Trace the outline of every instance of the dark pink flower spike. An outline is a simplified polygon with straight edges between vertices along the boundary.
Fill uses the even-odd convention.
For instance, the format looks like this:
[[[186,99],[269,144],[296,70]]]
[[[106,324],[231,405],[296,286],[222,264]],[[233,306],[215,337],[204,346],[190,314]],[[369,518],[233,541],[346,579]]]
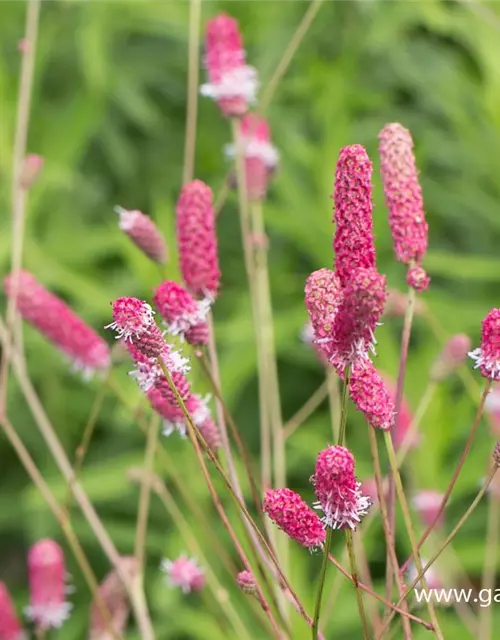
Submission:
[[[271,520],[291,538],[303,546],[312,549],[322,547],[326,537],[325,526],[317,515],[298,494],[287,488],[274,490],[270,489],[266,491],[263,507],[263,511],[268,514]]]
[[[381,163],[381,172],[387,206],[389,210],[389,222],[394,242],[394,246],[397,259],[405,264],[409,264],[413,261],[419,263],[427,251],[428,231],[428,226],[425,218],[422,193],[418,178],[418,174],[413,151],[413,141],[410,132],[399,123],[392,123],[386,125],[379,134],[379,151]]]
[[[393,428],[395,421],[395,407],[390,394],[383,380],[371,362],[367,360],[363,367],[356,367],[352,369],[350,380],[349,390],[351,398],[358,410],[364,414],[367,421],[373,428],[379,428],[383,430],[389,430]],[[337,372],[343,379],[343,370],[337,367]]]
[[[66,572],[63,552],[61,548],[54,540],[44,539],[31,546],[28,556],[28,568],[30,591],[30,604],[26,611],[27,616],[35,625],[41,629],[60,628],[69,617],[72,605],[66,601],[66,586],[65,582]]]
[[[428,287],[430,283],[430,278],[425,270],[418,264],[413,265],[408,269],[406,281],[408,285],[413,288],[418,292],[425,291]]]
[[[121,207],[116,207],[115,210],[120,216],[119,223],[120,228],[145,255],[149,257],[152,261],[162,264],[167,261],[167,252],[165,240],[158,228],[151,218],[137,210],[127,210]]]
[[[154,324],[153,316],[154,312],[149,304],[136,298],[130,297],[121,297],[112,303],[112,310],[114,322],[105,327],[113,329],[118,333],[117,337],[132,341],[132,337],[138,337],[149,331]]]
[[[334,213],[335,231],[334,240],[335,262],[335,271],[343,287],[354,272],[360,268],[370,269],[375,267],[375,251],[373,234],[372,205],[372,164],[364,148],[360,145],[355,144],[341,149],[336,168],[335,179],[334,200],[335,206]]]
[[[173,561],[166,559],[162,560],[161,567],[162,571],[167,575],[169,585],[172,587],[179,587],[186,594],[202,590],[205,585],[206,580],[204,571],[194,559],[189,558],[182,554],[180,557]]]
[[[0,582],[0,640],[27,640],[27,636],[25,635],[18,617],[12,600],[6,585],[2,582]]]
[[[237,21],[226,14],[222,13],[207,22],[205,42],[205,55],[204,62],[207,72],[209,82],[201,86],[201,94],[215,100],[225,117],[240,117],[246,113],[250,105],[256,101],[256,93],[259,85],[257,71],[245,63],[245,53]]]
[[[349,528],[354,530],[368,510],[371,505],[371,500],[361,492],[361,486],[355,476],[355,463],[353,455],[347,448],[340,446],[331,446],[319,453],[316,463],[315,472],[311,479],[315,489],[316,496],[318,500],[317,508],[323,510],[325,524],[334,529],[340,529]]]
[[[183,186],[176,209],[177,236],[181,271],[185,283],[190,292],[197,297],[214,299],[218,292],[220,284],[220,274],[218,258],[218,246],[216,233],[212,191],[206,184],[199,180],[195,180]]]
[[[469,356],[476,361],[475,368],[480,368],[483,377],[496,381],[500,380],[500,309],[494,308],[487,315],[483,321],[482,326],[482,333],[481,346],[469,353]]]
[[[276,169],[279,158],[279,154],[271,142],[270,128],[267,121],[256,113],[249,113],[241,121],[241,143],[245,160],[246,187],[249,199],[255,201],[263,200],[266,196],[268,184]],[[226,146],[226,152],[229,157],[234,158],[237,151],[234,144]]]
[[[16,277],[13,273],[4,279],[4,289],[7,296],[12,297],[17,289],[16,307],[21,316],[39,331],[46,338],[55,345],[73,361],[76,368],[90,374],[98,370],[104,370],[109,367],[111,360],[109,347],[103,339],[79,317],[73,311],[68,305],[44,288],[33,275],[23,270],[17,274],[18,281],[16,287]]]
[[[324,268],[314,272],[308,277],[305,287],[305,301],[313,331],[314,341],[325,355],[329,357],[329,346],[327,339],[331,338],[335,318],[343,298],[342,290],[340,281],[334,272],[329,269]]]
[[[198,301],[181,285],[173,281],[163,281],[156,290],[153,300],[165,324],[167,333],[174,335],[179,335],[187,339],[187,335],[191,330],[196,328],[198,334],[192,333],[191,338],[202,339],[206,336],[208,340],[208,328],[205,323],[210,307],[209,300],[205,299]]]

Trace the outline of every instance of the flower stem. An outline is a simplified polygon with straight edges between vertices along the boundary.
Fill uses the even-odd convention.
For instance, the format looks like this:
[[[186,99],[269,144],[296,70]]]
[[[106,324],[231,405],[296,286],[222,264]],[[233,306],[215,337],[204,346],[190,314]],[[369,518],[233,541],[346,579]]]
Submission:
[[[488,523],[484,563],[481,585],[481,589],[493,593],[495,589],[495,581],[498,562],[499,533],[500,527],[500,502],[496,494],[491,492],[488,498]],[[493,607],[480,607],[479,618],[479,627],[477,636],[479,640],[489,640],[492,636],[492,619]]]
[[[190,0],[189,21],[188,60],[188,86],[184,156],[183,179],[184,184],[192,180],[194,168],[194,163],[196,140],[197,110],[198,98],[199,74],[199,40],[200,28],[201,0]]]
[[[362,622],[363,636],[365,640],[369,640],[370,634],[362,597],[362,593],[359,587],[359,583],[357,575],[356,561],[353,540],[353,535],[351,529],[346,529],[345,532],[346,544],[348,551],[351,574],[356,593],[359,614]]]
[[[285,424],[283,428],[285,437],[287,439],[295,432],[320,405],[328,395],[327,381],[325,380],[303,405]]]
[[[324,549],[323,558],[318,581],[318,587],[313,617],[312,634],[312,640],[318,640],[319,622],[321,610],[322,596],[325,584],[326,572],[328,565],[328,558],[331,546],[333,534],[333,529],[329,528],[327,532]]]
[[[345,438],[347,418],[347,409],[349,393],[349,387],[351,374],[351,370],[350,366],[347,366],[344,373],[344,377],[342,390],[341,401],[341,408],[338,441],[337,440],[338,445],[343,446]]]
[[[340,436],[340,408],[341,400],[339,390],[339,378],[331,367],[326,367],[325,371],[328,394],[330,413],[332,430],[334,441],[338,441]]]

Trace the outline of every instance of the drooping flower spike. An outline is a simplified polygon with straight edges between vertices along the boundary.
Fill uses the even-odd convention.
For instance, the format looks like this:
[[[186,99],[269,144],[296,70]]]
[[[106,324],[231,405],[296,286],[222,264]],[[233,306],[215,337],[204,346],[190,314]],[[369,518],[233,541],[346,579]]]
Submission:
[[[341,529],[348,528],[354,530],[361,520],[367,513],[371,503],[370,498],[364,495],[361,490],[361,486],[355,475],[355,463],[353,455],[347,448],[340,446],[331,446],[319,453],[316,463],[315,472],[311,479],[314,486],[318,502],[315,508],[323,510],[324,516],[323,520],[326,525],[334,529]]]
[[[186,594],[202,590],[205,585],[206,580],[204,570],[198,564],[195,559],[189,558],[182,554],[180,557],[172,561],[165,558],[161,564],[161,569],[167,576],[168,582],[171,587],[179,587]]]
[[[369,425],[375,428],[385,430],[391,430],[395,423],[395,405],[390,393],[384,381],[370,360],[361,367],[353,368],[351,372],[349,387],[350,396],[359,411],[363,413]],[[343,380],[343,371],[337,367],[337,372]]]
[[[115,210],[119,215],[119,227],[145,255],[149,257],[152,261],[162,264],[166,262],[167,258],[167,252],[165,240],[158,228],[151,218],[137,210],[127,210],[121,207],[116,207]]]
[[[208,327],[206,321],[210,308],[210,299],[205,299],[198,301],[181,285],[173,281],[163,281],[156,290],[153,300],[164,322],[167,333],[180,336],[190,343],[199,345],[208,343]]]
[[[500,380],[500,309],[494,308],[487,315],[483,321],[482,326],[482,333],[481,346],[468,354],[476,363],[474,368],[479,368],[483,377],[496,381]]]
[[[14,297],[17,291],[16,307],[21,316],[73,361],[75,368],[82,370],[87,374],[91,374],[96,371],[108,369],[111,361],[110,350],[105,341],[89,326],[64,302],[48,291],[38,282],[34,276],[25,270],[21,270],[17,275],[11,274],[4,279],[4,289],[7,297]]]
[[[50,539],[44,539],[39,541],[30,548],[28,556],[28,572],[30,591],[30,604],[26,609],[26,615],[39,629],[46,630],[53,628],[60,628],[69,617],[72,605],[66,601],[66,572],[63,552],[60,546],[54,541]]]
[[[218,246],[216,233],[212,191],[206,184],[199,180],[195,180],[184,185],[177,203],[176,212],[176,221],[180,266],[184,282],[191,293],[198,298],[207,298],[214,299],[218,292],[220,284],[220,274],[218,256]]]
[[[317,515],[298,494],[287,488],[271,490],[266,491],[263,507],[263,511],[269,516],[271,520],[291,538],[306,548],[313,549],[322,547],[326,537],[325,526]]]
[[[0,582],[0,640],[27,640],[27,637],[24,632],[17,614],[9,592],[6,586],[3,582]]]
[[[257,71],[246,64],[242,40],[237,21],[224,12],[207,22],[205,42],[205,55],[204,62],[207,72],[209,82],[201,86],[201,94],[214,100],[226,117],[239,117],[245,114],[249,108],[256,100],[256,93],[259,85]]]

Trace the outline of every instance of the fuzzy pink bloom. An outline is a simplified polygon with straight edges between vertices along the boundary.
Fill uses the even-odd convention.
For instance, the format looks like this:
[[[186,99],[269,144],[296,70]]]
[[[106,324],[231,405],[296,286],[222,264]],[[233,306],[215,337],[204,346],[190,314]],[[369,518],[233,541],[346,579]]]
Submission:
[[[482,333],[481,346],[469,353],[469,356],[476,361],[475,368],[480,368],[482,375],[491,380],[500,380],[500,309],[493,308],[487,315],[483,321],[482,326]]]
[[[192,294],[198,297],[204,297],[215,298],[218,292],[220,283],[220,274],[218,258],[218,248],[215,225],[215,216],[213,206],[213,195],[211,190],[206,184],[199,180],[195,180],[183,186],[176,208],[177,236],[180,262],[180,266],[184,281]]]
[[[129,615],[130,607],[126,591],[121,579],[114,568],[105,578],[98,588],[101,601],[107,609],[110,615],[111,628],[114,632],[113,636],[108,629],[108,625],[102,615],[99,607],[95,599],[91,605],[90,616],[90,625],[89,640],[114,640],[115,636],[120,636],[124,633]],[[120,559],[120,563],[123,570],[131,579],[135,579],[138,572],[138,566],[136,558],[132,556],[125,556]]]
[[[433,524],[439,511],[444,495],[440,492],[433,490],[422,490],[413,497],[412,504],[422,520],[425,526],[429,526]],[[437,527],[442,527],[444,523],[444,512],[439,518],[437,522]]]
[[[313,331],[314,340],[320,349],[324,352],[326,357],[329,357],[328,339],[330,339],[333,329],[333,323],[341,303],[343,294],[340,281],[334,272],[329,269],[324,268],[313,272],[308,278],[305,287],[305,301]]]
[[[326,338],[325,346],[329,351],[331,361],[352,365],[355,361],[368,359],[368,351],[375,352],[374,346],[375,340],[374,332],[383,313],[387,295],[386,288],[386,278],[373,269],[359,268],[345,284],[342,301],[335,316],[331,338]]]
[[[425,218],[422,193],[418,178],[418,173],[413,152],[413,142],[410,132],[397,122],[385,126],[379,134],[379,151],[381,162],[381,172],[387,206],[389,210],[389,219],[397,260],[409,265],[412,261],[419,263],[427,251],[428,226]]]
[[[221,435],[219,429],[217,425],[214,421],[211,416],[209,416],[197,426],[203,438],[210,449],[215,452],[222,447],[222,440]]]
[[[364,414],[367,421],[372,427],[387,430],[391,429],[394,425],[395,409],[393,401],[384,381],[371,362],[367,361],[364,367],[353,368],[351,373],[349,389],[351,399],[359,410]],[[337,368],[337,372],[343,377],[343,372]]]
[[[274,490],[270,489],[266,491],[263,507],[263,511],[268,514],[271,520],[291,538],[303,546],[311,549],[323,546],[326,536],[325,527],[317,515],[298,494],[287,488]]]
[[[355,461],[353,455],[347,448],[340,446],[331,446],[319,453],[316,461],[315,472],[311,479],[314,486],[318,502],[315,508],[323,510],[324,516],[324,521],[326,525],[335,529],[349,528],[354,530],[371,505],[370,499],[361,493],[361,486],[355,475]]]
[[[238,573],[236,579],[238,586],[243,592],[254,595],[257,593],[257,588],[255,579],[253,575],[250,571],[245,570]]]
[[[13,603],[6,585],[2,582],[0,582],[0,640],[26,640],[26,637],[24,633]]]
[[[395,423],[391,433],[394,446],[397,452],[409,436],[410,441],[404,446],[409,446],[411,450],[420,443],[420,435],[416,432],[409,435],[410,429],[413,422],[413,413],[405,397],[403,396],[400,407],[399,415]],[[396,399],[396,386],[388,376],[384,376],[385,386],[394,406]]]
[[[116,207],[115,210],[119,215],[119,227],[145,255],[149,257],[152,261],[162,264],[166,262],[167,258],[167,252],[165,240],[162,234],[156,225],[150,217],[137,210],[127,210],[121,207]]]
[[[208,345],[209,341],[209,328],[207,322],[203,322],[199,324],[194,326],[185,333],[185,338],[186,342],[194,346],[204,346]]]
[[[135,368],[129,375],[134,378],[141,389],[146,392],[153,386],[158,379],[164,377],[163,370],[156,357],[161,359],[171,374],[178,373],[186,374],[190,369],[189,361],[178,352],[172,349],[168,344],[164,343],[157,352],[157,356],[153,357],[145,355],[145,353],[152,353],[145,348],[148,344],[148,334],[141,334],[141,336],[133,342],[122,340],[122,342],[136,364]],[[138,342],[139,346],[135,343]]]
[[[408,285],[414,289],[419,292],[425,291],[428,287],[430,283],[430,278],[425,270],[418,264],[409,267],[407,274],[406,281]]]
[[[87,373],[108,368],[111,360],[109,348],[105,341],[101,338],[61,300],[44,288],[29,272],[23,270],[18,273],[17,288],[16,277],[13,273],[4,279],[4,289],[7,297],[14,297],[17,289],[16,307],[21,316],[31,324],[43,335],[69,357],[74,363],[76,368],[81,369]]]
[[[156,290],[153,300],[157,308],[165,323],[167,332],[173,335],[180,335],[186,338],[191,329],[196,329],[196,333],[191,333],[191,339],[196,338],[200,339],[208,335],[208,328],[206,324],[206,318],[210,308],[208,300],[197,301],[193,297],[183,286],[173,281],[163,281]]]
[[[266,120],[257,114],[249,113],[241,120],[240,131],[240,142],[244,153],[247,194],[250,200],[257,201],[265,199],[269,181],[276,169],[279,159],[279,155],[276,149],[271,143],[270,129]],[[226,152],[229,157],[235,158],[237,150],[234,144],[226,145]]]
[[[181,436],[185,437],[186,433],[186,426],[184,413],[176,397],[167,380],[164,376],[158,376],[155,380],[153,385],[147,392],[148,398],[152,407],[164,420],[164,428],[163,433],[168,436],[175,431],[179,432]],[[174,383],[181,397],[186,404],[186,407],[191,414],[189,401],[191,394],[189,383],[183,374],[175,372],[171,374]],[[209,415],[208,410],[203,415],[204,418]]]
[[[114,322],[105,327],[113,329],[117,332],[119,338],[132,341],[132,337],[138,337],[150,330],[154,324],[153,316],[154,312],[149,304],[143,301],[133,297],[120,297],[112,303],[112,311]]]
[[[207,23],[205,42],[205,56],[204,60],[209,82],[201,87],[201,94],[216,101],[224,116],[228,117],[241,116],[247,112],[249,105],[255,103],[258,86],[258,78],[256,70],[245,63],[245,53],[237,21],[226,14],[222,13]]]
[[[375,251],[373,235],[372,205],[372,164],[364,148],[360,145],[355,144],[341,149],[336,169],[335,178],[334,201],[335,205],[334,220],[336,226],[334,240],[335,262],[335,271],[343,286],[356,270],[360,268],[371,269],[375,267]]]
[[[464,363],[471,348],[471,339],[465,334],[455,334],[448,340],[443,349],[435,361],[431,369],[430,374],[431,379],[437,382],[442,381],[452,374]]]
[[[20,176],[20,184],[23,189],[29,189],[34,184],[42,170],[45,162],[42,156],[35,154],[28,154],[24,159]]]
[[[204,570],[200,567],[194,559],[191,559],[184,555],[173,561],[166,559],[162,560],[161,567],[162,571],[167,575],[170,586],[175,587],[180,587],[185,594],[202,590],[206,582]]]
[[[65,578],[66,574],[63,551],[57,543],[50,539],[43,539],[32,546],[29,551],[28,558],[28,568],[30,591],[30,604],[26,611],[27,616],[36,626],[42,629],[59,628],[69,617],[72,605],[65,600],[66,590]]]

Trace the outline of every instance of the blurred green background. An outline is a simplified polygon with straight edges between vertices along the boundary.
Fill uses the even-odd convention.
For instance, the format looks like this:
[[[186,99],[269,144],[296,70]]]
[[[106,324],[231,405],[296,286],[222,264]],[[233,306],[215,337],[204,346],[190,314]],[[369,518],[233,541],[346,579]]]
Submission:
[[[299,340],[305,317],[303,282],[312,270],[332,264],[332,177],[340,146],[363,143],[374,161],[375,222],[379,269],[388,276],[390,286],[404,290],[404,268],[394,260],[378,170],[377,134],[386,122],[399,121],[413,131],[430,229],[429,251],[424,263],[433,279],[430,289],[422,297],[449,334],[466,331],[477,345],[482,317],[497,303],[500,274],[500,12],[499,3],[375,1],[324,2],[279,87],[267,112],[281,160],[265,209],[284,418],[288,419],[323,381],[323,372],[313,353]],[[173,214],[182,174],[186,97],[189,2],[132,1],[43,2],[27,150],[45,156],[44,172],[29,194],[24,263],[42,283],[64,298],[103,335],[110,318],[110,301],[122,294],[148,298],[159,279],[157,270],[118,230],[114,205],[144,210],[156,220],[170,242],[172,278],[177,275]],[[231,194],[218,221],[223,287],[214,310],[224,395],[251,450],[258,454],[258,399],[255,346],[241,250],[236,198]],[[132,553],[139,488],[127,480],[126,469],[142,464],[144,440],[130,411],[108,394],[81,478],[121,553]],[[25,558],[28,545],[44,535],[63,540],[54,521],[2,435],[0,442],[0,578],[10,586],[20,607],[27,603]],[[162,557],[175,557],[188,548],[160,502],[153,498],[149,530],[147,592],[158,635],[163,640],[223,637],[215,621],[223,614],[216,603],[167,588],[157,568]],[[422,441],[409,466],[415,487],[445,489],[474,415],[474,406],[458,377],[441,385],[422,424]],[[99,385],[97,379],[87,383],[71,373],[60,355],[28,326],[24,329],[29,373],[66,450],[71,454],[78,444]],[[271,1],[203,2],[202,23],[224,9],[240,20],[249,63],[257,67],[265,86],[310,3]],[[8,273],[10,256],[10,177],[20,62],[17,45],[24,32],[25,2],[0,3],[1,188],[0,267],[2,275]],[[221,149],[229,141],[230,129],[211,100],[199,99],[195,175],[220,191],[228,166]],[[289,485],[312,499],[309,481],[317,451],[330,441],[328,407],[325,403],[288,441]],[[13,379],[9,386],[9,415],[53,489],[62,497],[65,488]],[[416,318],[405,393],[414,410],[427,384],[428,368],[442,346],[422,318]],[[452,528],[477,492],[493,443],[485,422],[452,497],[447,526]],[[189,445],[174,435],[166,444],[192,496],[206,512],[224,546],[231,546],[218,522]],[[485,550],[486,504],[482,504],[455,541],[459,559],[477,585],[480,578]],[[331,616],[327,638],[361,638],[355,597],[345,582]],[[64,629],[49,636],[69,640],[86,638],[89,596],[84,581],[68,551],[68,565],[76,587],[74,615]],[[320,559],[293,545],[292,581],[311,611]],[[383,372],[396,377],[401,319],[387,319],[378,332],[378,365]],[[357,456],[360,478],[371,476],[366,433],[362,418],[351,410],[348,439]],[[208,543],[204,547],[254,639],[267,637],[254,627],[248,601],[234,587]],[[377,588],[383,590],[385,551],[379,521],[367,537],[367,549]],[[76,508],[73,523],[100,579],[110,568]],[[440,614],[447,637],[471,638],[451,609]],[[141,398],[124,364],[114,375],[135,406]],[[397,547],[403,560],[410,548],[400,523]],[[306,627],[294,617],[297,639],[310,637]],[[192,377],[197,390],[207,389],[196,369]],[[500,609],[494,613],[500,633]],[[416,627],[415,638],[426,632]]]

